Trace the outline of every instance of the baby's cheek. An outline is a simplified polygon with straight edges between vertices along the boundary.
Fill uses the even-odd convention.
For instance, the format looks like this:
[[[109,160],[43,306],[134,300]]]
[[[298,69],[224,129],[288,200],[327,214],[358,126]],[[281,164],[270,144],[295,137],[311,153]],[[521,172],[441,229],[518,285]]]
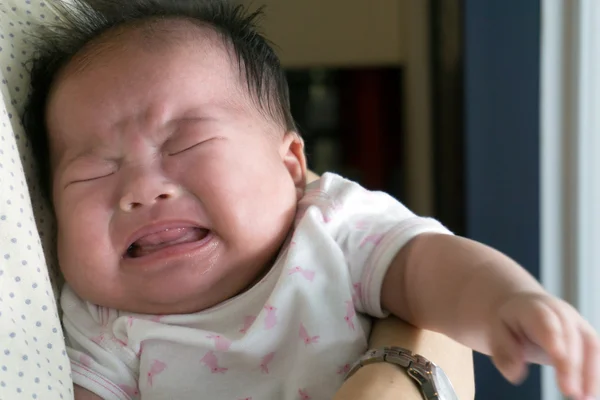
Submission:
[[[108,222],[102,222],[104,214],[90,210],[86,213],[81,206],[73,209],[71,213],[65,213],[58,220],[58,257],[61,268],[66,278],[82,274],[89,276],[95,276],[103,264],[109,264],[114,258],[114,253],[108,233]]]

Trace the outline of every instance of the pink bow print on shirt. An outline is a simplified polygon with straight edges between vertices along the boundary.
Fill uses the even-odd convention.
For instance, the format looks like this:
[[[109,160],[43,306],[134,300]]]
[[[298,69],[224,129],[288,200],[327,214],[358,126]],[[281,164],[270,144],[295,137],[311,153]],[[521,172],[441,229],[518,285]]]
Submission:
[[[91,341],[95,343],[100,346],[102,346],[102,345],[105,340],[105,335],[106,334],[102,333],[99,335],[95,336],[91,338]]]
[[[246,334],[248,330],[256,320],[256,316],[246,316],[245,318],[244,316],[244,321],[242,329],[239,330],[240,333]]]
[[[157,375],[161,373],[166,369],[166,365],[164,362],[157,360],[153,360],[152,364],[148,372],[147,373],[147,381],[149,386],[153,386],[154,378]]]
[[[150,321],[158,323],[161,323],[164,316],[165,315],[155,315],[150,318]]]
[[[269,364],[273,359],[275,355],[275,352],[271,352],[264,356],[261,361],[260,368],[262,372],[267,374],[269,373],[269,369],[268,368]]]
[[[109,340],[120,345],[124,347],[127,347],[127,342],[109,334],[109,338],[107,339],[107,334],[103,333],[100,333],[102,334],[92,337],[90,340],[98,345],[103,347],[106,343],[106,341]]]
[[[309,400],[313,398],[304,390],[299,388],[298,393],[300,397],[300,400]]]
[[[273,328],[277,323],[276,308],[268,304],[264,307],[264,309],[267,314],[264,321],[265,327],[265,329],[269,330]]]
[[[349,364],[345,364],[345,365],[339,368],[337,372],[337,374],[341,375],[345,375],[350,371],[351,367],[351,365]]]
[[[320,336],[310,336],[307,331],[303,324],[301,323],[299,331],[299,334],[300,338],[304,341],[305,345],[313,344],[314,343],[318,343]]]
[[[232,343],[230,340],[220,335],[207,335],[207,338],[213,340],[215,345],[216,350],[221,351],[227,351],[229,350]]]
[[[350,329],[355,330],[355,327],[353,321],[354,316],[355,317],[356,313],[353,302],[351,301],[346,301],[346,315],[344,318],[347,324]]]
[[[298,273],[302,276],[308,281],[312,282],[314,278],[315,274],[315,271],[310,270],[306,270],[299,266],[298,266],[291,268],[288,274],[289,275],[293,275]]]
[[[117,386],[131,398],[135,398],[140,395],[139,388],[126,385],[124,385],[121,384]]]
[[[354,294],[352,297],[354,302],[357,302],[362,300],[362,290],[361,283],[359,282],[353,284]]]
[[[204,355],[201,360],[201,362],[207,366],[211,371],[213,374],[218,373],[224,374],[224,373],[228,371],[228,368],[223,368],[218,365],[218,360],[215,354],[211,351],[210,351]]]

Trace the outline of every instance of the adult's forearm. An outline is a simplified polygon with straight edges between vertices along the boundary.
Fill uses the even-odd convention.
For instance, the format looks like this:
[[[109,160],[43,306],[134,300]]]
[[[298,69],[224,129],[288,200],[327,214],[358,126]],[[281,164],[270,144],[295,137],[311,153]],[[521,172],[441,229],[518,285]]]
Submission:
[[[428,331],[420,330],[394,317],[391,317],[375,323],[370,342],[370,347],[374,348],[393,345],[403,347],[422,355],[440,366],[447,374],[461,400],[472,400],[474,396],[474,379],[472,351],[443,335]],[[372,399],[387,400],[422,400],[422,396],[418,390],[416,383],[401,369],[391,364],[383,363],[378,363],[365,366],[358,370],[342,387],[333,400],[368,400]]]

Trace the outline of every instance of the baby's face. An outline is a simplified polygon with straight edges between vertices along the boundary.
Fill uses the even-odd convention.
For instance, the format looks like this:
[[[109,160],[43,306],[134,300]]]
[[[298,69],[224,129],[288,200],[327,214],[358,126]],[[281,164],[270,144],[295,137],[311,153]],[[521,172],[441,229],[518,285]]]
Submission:
[[[119,45],[105,46],[98,52],[92,51],[84,65],[66,69],[51,94],[47,117],[53,169],[53,198],[58,224],[58,252],[60,265],[67,281],[80,296],[96,304],[135,312],[157,314],[194,312],[214,305],[240,292],[253,282],[271,263],[292,224],[299,194],[303,187],[305,167],[301,141],[264,117],[252,104],[232,59],[215,38],[194,38],[194,42],[150,48],[132,33],[131,38],[118,37]]]

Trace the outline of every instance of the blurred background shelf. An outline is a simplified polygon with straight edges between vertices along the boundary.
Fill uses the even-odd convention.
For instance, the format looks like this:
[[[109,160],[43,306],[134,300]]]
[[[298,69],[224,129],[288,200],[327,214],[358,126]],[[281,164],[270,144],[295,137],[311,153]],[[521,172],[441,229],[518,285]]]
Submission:
[[[253,9],[261,5],[266,6],[267,16],[261,24],[264,34],[275,42],[283,65],[289,68],[331,67],[398,66],[403,65],[407,57],[406,35],[403,31],[407,16],[408,0],[377,0],[373,1],[357,0],[261,0],[241,0]]]

